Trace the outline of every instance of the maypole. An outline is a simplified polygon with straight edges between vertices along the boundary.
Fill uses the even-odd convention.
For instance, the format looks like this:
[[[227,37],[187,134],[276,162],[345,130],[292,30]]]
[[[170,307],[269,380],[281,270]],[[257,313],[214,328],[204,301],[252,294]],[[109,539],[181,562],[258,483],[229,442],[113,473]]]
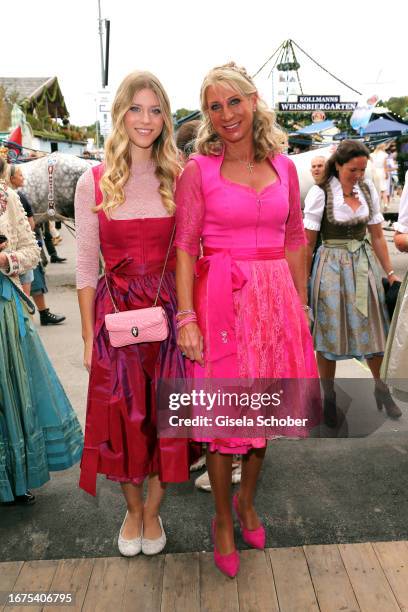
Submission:
[[[96,134],[96,145],[99,150],[100,143],[100,135],[106,136],[110,130],[110,107],[109,92],[105,89],[108,85],[109,63],[110,28],[110,21],[106,19],[102,19],[101,10],[101,0],[98,0],[98,28],[100,48],[101,76],[101,81],[102,89],[98,92],[96,101],[97,109]]]
[[[103,36],[103,21],[101,15],[101,0],[98,0],[98,25],[100,44],[100,48],[101,70],[101,78],[102,88],[106,87],[105,86],[105,64],[104,59]]]
[[[255,77],[262,72],[263,69],[275,59],[268,75],[272,80],[272,103],[275,107],[273,78],[275,68],[278,72],[278,101],[283,102],[289,102],[292,96],[296,96],[298,93],[303,94],[303,88],[299,73],[300,64],[296,56],[295,48],[302,53],[316,65],[320,69],[325,72],[344,86],[361,96],[360,92],[335,75],[323,66],[293,40],[289,39],[284,41],[262,65],[253,76]]]

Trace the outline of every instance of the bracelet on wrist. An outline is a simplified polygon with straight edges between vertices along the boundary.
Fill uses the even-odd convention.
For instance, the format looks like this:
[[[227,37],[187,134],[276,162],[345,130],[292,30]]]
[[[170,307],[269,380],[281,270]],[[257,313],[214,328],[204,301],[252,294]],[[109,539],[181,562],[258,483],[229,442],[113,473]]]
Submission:
[[[187,309],[183,310],[177,311],[176,315],[176,319],[178,319],[185,316],[186,315],[196,315],[196,313],[194,310],[190,309]]]
[[[391,271],[387,272],[387,276],[389,277],[395,274],[395,271],[393,270],[389,270]]]
[[[176,326],[177,330],[181,329],[183,327],[188,324],[193,322],[197,322],[197,318],[195,314],[193,315],[191,314],[182,319],[181,319],[176,322]]]

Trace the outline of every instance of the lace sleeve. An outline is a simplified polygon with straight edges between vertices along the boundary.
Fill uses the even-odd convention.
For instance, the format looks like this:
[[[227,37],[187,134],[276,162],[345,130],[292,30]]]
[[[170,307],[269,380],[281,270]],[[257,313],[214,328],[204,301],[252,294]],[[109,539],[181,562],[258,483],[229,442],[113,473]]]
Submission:
[[[94,183],[92,171],[89,168],[80,178],[77,184],[75,196],[75,216],[77,259],[76,280],[78,289],[89,287],[96,288],[98,279],[99,263],[99,249],[100,245],[99,234],[99,224],[98,215],[92,210],[95,205]]]
[[[201,183],[201,173],[198,165],[194,160],[190,160],[186,165],[176,187],[176,224],[177,228],[176,233],[175,246],[185,251],[193,256],[198,256],[200,251],[200,239],[203,227],[205,206]]]
[[[303,223],[301,207],[299,183],[296,168],[292,160],[288,159],[289,191],[289,214],[286,222],[285,243],[285,248],[292,250],[296,250],[301,246],[306,244],[306,240]]]

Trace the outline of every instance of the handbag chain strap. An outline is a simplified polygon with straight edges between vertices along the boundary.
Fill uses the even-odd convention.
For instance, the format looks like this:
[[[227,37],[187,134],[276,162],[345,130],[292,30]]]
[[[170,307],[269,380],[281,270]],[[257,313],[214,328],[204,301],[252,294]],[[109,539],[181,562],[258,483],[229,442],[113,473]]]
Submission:
[[[173,241],[176,227],[176,225],[174,224],[165,260],[158,287],[156,297],[152,306],[156,308],[164,276],[168,261],[169,256]],[[108,292],[110,298],[116,314],[117,313],[120,312],[116,305],[110,290],[109,285],[107,278],[106,271],[105,273],[105,282]]]
[[[116,315],[119,311],[114,300],[109,287],[109,284],[108,284],[106,272],[105,271],[104,277],[105,275],[105,282],[108,292],[110,298]]]
[[[168,247],[166,256],[162,272],[160,279],[158,288],[155,300],[153,306],[156,307],[159,296],[162,283],[167,265],[168,260],[173,241],[176,227],[176,225],[174,224],[170,239],[169,245]]]

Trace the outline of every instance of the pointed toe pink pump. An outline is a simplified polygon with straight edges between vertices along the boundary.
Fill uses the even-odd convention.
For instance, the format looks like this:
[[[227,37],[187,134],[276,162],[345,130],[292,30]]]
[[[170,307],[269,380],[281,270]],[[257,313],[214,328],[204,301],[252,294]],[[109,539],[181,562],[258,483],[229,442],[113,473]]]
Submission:
[[[250,530],[244,527],[243,522],[239,513],[238,506],[238,493],[233,496],[233,507],[239,521],[243,539],[248,545],[254,548],[263,550],[265,548],[266,536],[265,529],[262,524],[257,528],[253,530]]]
[[[239,570],[240,564],[240,559],[239,554],[237,550],[235,550],[231,553],[224,555],[219,553],[216,547],[215,538],[216,526],[216,522],[215,517],[212,521],[212,536],[214,547],[214,562],[217,568],[223,573],[228,576],[232,578],[236,576]]]

